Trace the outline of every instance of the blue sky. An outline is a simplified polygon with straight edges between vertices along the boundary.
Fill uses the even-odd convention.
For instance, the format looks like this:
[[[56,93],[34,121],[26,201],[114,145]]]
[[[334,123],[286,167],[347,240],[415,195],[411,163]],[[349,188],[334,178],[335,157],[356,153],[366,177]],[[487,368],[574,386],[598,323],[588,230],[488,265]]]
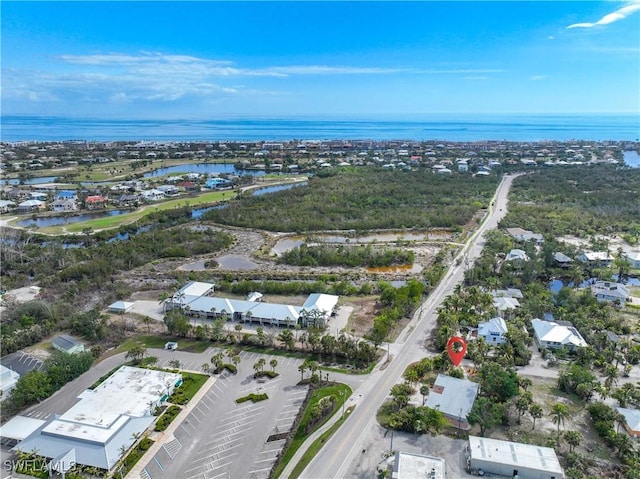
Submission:
[[[121,118],[200,118],[347,115],[358,117],[475,113],[640,113],[640,0],[623,2],[605,1],[481,2],[211,2],[2,2],[2,114]]]

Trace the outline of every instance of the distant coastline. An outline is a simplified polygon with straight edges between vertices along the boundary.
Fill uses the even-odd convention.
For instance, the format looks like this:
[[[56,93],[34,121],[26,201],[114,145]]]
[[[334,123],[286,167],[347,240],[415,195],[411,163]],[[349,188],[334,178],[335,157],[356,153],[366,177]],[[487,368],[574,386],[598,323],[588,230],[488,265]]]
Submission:
[[[152,120],[94,119],[35,116],[2,116],[1,142],[85,140],[90,141],[120,141],[143,140],[166,141],[202,141],[311,140],[411,140],[420,141],[437,140],[457,142],[490,141],[565,141],[576,140],[599,141],[638,141],[640,137],[640,116],[634,114],[570,115],[435,115],[421,117],[360,119],[336,118],[240,118],[216,120]]]

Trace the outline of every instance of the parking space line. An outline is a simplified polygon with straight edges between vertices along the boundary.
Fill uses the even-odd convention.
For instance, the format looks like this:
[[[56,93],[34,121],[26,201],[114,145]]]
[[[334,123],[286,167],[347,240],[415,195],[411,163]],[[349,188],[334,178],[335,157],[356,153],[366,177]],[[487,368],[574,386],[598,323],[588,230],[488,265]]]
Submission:
[[[257,422],[255,421],[250,421],[252,422],[244,423],[243,424],[221,431],[217,431],[219,430],[213,431],[217,434],[222,435],[228,431],[232,431],[236,432],[236,428],[237,429],[243,426],[246,426],[252,423]],[[249,429],[244,429],[244,431],[247,431],[251,429],[252,428],[247,428]]]
[[[153,458],[156,463],[161,471],[164,471],[164,468],[163,467],[157,458],[154,456]]]
[[[267,459],[254,461],[254,465],[255,464],[263,462],[271,462],[275,460],[276,459],[274,456],[273,458],[269,458]]]
[[[272,469],[270,468],[262,468],[264,469],[260,469],[248,471],[249,474],[257,473],[259,472],[268,471]]]

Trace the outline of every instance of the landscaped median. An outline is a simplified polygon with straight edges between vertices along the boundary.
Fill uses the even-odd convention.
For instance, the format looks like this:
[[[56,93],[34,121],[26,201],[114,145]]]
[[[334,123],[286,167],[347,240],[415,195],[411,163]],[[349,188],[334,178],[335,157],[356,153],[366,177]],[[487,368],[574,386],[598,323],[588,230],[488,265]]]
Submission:
[[[324,424],[338,411],[342,408],[344,411],[344,403],[352,393],[351,387],[344,384],[332,384],[310,389],[303,409],[294,423],[297,427],[292,437],[288,440],[283,453],[275,466],[270,477],[277,478],[281,475],[289,462],[308,437]],[[318,445],[314,444],[303,458],[308,463],[321,448],[323,442]],[[324,442],[338,427],[332,427],[323,436]],[[336,424],[341,424],[344,420],[343,416]]]

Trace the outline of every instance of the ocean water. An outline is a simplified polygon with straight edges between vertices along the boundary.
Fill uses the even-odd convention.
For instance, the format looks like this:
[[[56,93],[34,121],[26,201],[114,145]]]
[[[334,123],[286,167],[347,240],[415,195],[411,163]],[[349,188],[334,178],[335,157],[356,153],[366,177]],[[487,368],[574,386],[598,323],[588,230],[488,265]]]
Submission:
[[[505,141],[582,140],[603,141],[607,140],[640,141],[640,116],[632,114],[620,115],[592,115],[438,115],[364,119],[346,118],[241,118],[206,120],[134,120],[31,116],[1,116],[0,142],[84,140],[106,141],[115,140],[195,141],[312,140],[352,139],[371,140],[418,140],[466,141],[501,140]]]

